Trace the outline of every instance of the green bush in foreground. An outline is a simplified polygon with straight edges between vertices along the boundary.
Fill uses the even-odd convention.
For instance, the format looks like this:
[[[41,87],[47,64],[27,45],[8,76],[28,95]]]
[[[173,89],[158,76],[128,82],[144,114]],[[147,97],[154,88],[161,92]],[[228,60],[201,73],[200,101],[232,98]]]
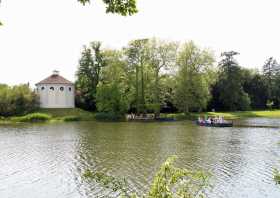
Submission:
[[[79,121],[82,119],[78,116],[65,116],[64,118],[63,116],[63,121],[68,122]]]
[[[201,171],[191,171],[186,169],[178,168],[174,166],[174,162],[176,157],[170,157],[161,167],[155,176],[149,191],[146,195],[139,196],[145,198],[195,198],[197,197],[202,198],[206,197],[205,189],[209,186],[208,182],[209,176]],[[106,188],[112,189],[114,192],[118,191],[122,193],[121,198],[137,198],[136,193],[131,193],[131,188],[130,190],[125,179],[118,179],[99,172],[94,173],[88,170],[84,173],[84,177],[88,179],[92,179],[101,184]]]
[[[12,118],[12,121],[21,122],[42,122],[47,121],[51,119],[51,116],[47,114],[39,113],[31,113],[33,114],[28,114],[24,116]]]
[[[280,184],[280,171],[276,169],[275,169],[273,173],[274,175],[274,181],[277,183],[275,184]]]

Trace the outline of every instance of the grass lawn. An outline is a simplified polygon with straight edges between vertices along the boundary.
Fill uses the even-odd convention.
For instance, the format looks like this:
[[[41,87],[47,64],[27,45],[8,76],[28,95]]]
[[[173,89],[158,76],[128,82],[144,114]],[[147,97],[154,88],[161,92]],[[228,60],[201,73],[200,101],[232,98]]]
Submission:
[[[94,113],[90,112],[77,108],[71,108],[63,109],[57,108],[59,109],[41,109],[35,112],[47,114],[51,116],[54,119],[59,119],[63,120],[63,118],[73,118],[75,117],[82,121],[86,121],[95,120],[95,116]]]

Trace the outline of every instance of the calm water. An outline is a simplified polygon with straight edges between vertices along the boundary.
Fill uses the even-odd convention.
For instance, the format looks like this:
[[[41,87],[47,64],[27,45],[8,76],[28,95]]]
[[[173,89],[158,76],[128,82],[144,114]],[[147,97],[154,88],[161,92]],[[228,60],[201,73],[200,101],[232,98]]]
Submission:
[[[178,166],[194,169],[203,169],[212,173],[211,181],[213,188],[209,193],[209,197],[228,198],[250,197],[254,198],[269,197],[276,198],[280,197],[280,186],[276,186],[272,179],[273,168],[280,168],[280,145],[276,143],[280,141],[280,129],[270,128],[208,128],[198,127],[190,122],[148,123],[107,123],[84,122],[80,123],[61,123],[57,124],[0,126],[0,198],[42,198],[117,197],[112,191],[105,190],[99,185],[93,182],[88,184],[81,176],[84,170],[90,168],[94,170],[104,171],[115,176],[126,177],[132,189],[138,192],[145,192],[148,188],[152,177],[160,165],[168,156],[176,154],[178,158]],[[251,119],[242,121],[246,124],[262,124],[274,126],[280,125],[280,120],[270,119]]]

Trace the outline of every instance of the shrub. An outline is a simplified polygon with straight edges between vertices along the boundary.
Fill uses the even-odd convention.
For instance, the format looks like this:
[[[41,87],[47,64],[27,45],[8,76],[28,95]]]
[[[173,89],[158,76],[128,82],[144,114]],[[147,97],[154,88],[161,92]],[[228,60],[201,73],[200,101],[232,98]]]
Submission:
[[[28,114],[24,116],[12,118],[12,121],[21,122],[43,122],[47,121],[51,119],[51,116],[47,114],[39,113],[31,113],[33,114]]]
[[[64,118],[63,116],[63,121],[68,122],[79,121],[82,119],[78,116],[65,116]]]
[[[97,89],[96,99],[96,103],[98,112],[104,113],[106,113],[101,115],[109,118],[115,120],[116,118],[118,119],[120,115],[125,115],[128,109],[128,106],[126,97],[121,91],[119,86],[115,84],[100,84]]]

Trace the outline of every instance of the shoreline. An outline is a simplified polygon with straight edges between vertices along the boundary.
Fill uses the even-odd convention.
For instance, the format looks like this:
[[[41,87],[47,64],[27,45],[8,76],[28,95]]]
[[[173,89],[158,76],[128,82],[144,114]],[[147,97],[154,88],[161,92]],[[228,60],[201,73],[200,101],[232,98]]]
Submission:
[[[102,121],[95,118],[96,113],[87,111],[77,108],[73,109],[40,109],[34,113],[28,114],[24,116],[14,116],[5,118],[0,116],[0,124],[33,123],[52,123],[56,122],[93,121],[97,121],[104,122]],[[191,113],[187,115],[183,113],[161,113],[160,118],[163,119],[175,119],[172,121],[196,120],[199,116],[203,117],[204,116],[222,116],[226,120],[233,120],[249,118],[280,118],[280,110],[265,110],[261,111],[247,111],[225,112],[211,112]],[[24,118],[34,114],[41,114],[50,117],[44,120],[36,119],[32,120],[20,121]],[[138,122],[142,120],[114,120],[114,122]],[[148,120],[144,120],[141,122],[161,122],[157,120],[149,119]],[[111,121],[109,120],[103,120],[105,121]]]

